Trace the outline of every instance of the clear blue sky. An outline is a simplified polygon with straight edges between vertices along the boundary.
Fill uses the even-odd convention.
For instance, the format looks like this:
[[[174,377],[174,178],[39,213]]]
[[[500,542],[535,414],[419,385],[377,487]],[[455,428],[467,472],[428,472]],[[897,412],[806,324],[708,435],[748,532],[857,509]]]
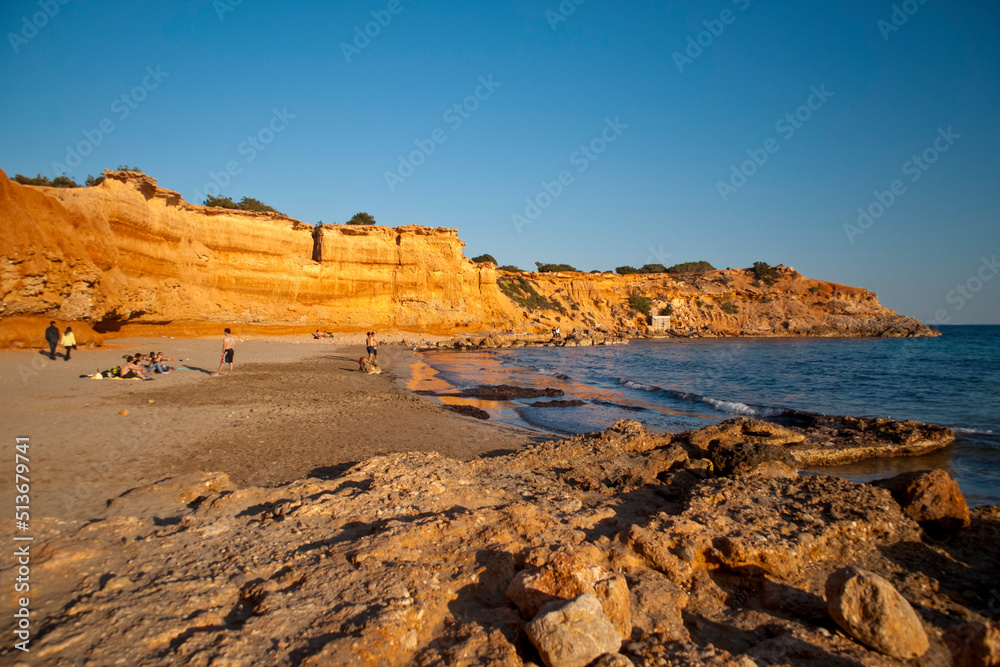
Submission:
[[[121,164],[135,165],[196,204],[215,172],[224,196],[257,198],[304,222],[343,222],[363,210],[385,225],[454,226],[467,243],[466,255],[493,254],[499,262],[533,269],[535,261],[568,263],[585,270],[708,259],[718,268],[785,263],[812,277],[872,288],[885,305],[921,319],[955,323],[1000,323],[1000,275],[992,260],[1000,251],[1000,5],[980,0],[773,2],[754,0],[703,2],[528,0],[497,3],[393,1],[264,3],[257,0],[103,3],[76,0],[6,0],[0,10],[3,103],[0,107],[0,169],[14,173],[56,175],[53,163],[67,164],[67,146],[87,152],[68,173],[79,180]],[[858,223],[859,206],[875,215]]]

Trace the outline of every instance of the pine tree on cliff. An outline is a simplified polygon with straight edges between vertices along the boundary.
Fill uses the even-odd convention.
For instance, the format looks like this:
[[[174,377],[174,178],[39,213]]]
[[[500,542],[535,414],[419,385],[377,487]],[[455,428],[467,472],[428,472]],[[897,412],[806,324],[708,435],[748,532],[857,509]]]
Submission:
[[[366,212],[359,212],[352,217],[346,224],[351,225],[373,225],[377,224],[373,216]]]

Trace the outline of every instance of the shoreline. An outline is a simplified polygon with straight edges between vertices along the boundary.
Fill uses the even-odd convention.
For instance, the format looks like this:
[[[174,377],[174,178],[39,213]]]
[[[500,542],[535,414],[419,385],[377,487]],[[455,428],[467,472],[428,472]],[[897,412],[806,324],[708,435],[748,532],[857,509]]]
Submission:
[[[0,351],[0,412],[4,441],[13,442],[15,437],[32,438],[33,513],[66,520],[85,520],[100,514],[106,501],[130,489],[176,475],[193,472],[224,472],[240,485],[261,486],[288,483],[313,475],[328,475],[371,456],[402,451],[435,451],[464,460],[495,449],[515,449],[535,440],[538,435],[455,415],[404,389],[413,353],[396,345],[382,345],[380,358],[385,372],[379,376],[357,373],[357,357],[364,353],[363,335],[336,340],[250,338],[237,341],[234,376],[209,377],[219,363],[222,339],[119,339],[102,348],[77,351],[70,361],[51,361],[37,350]],[[96,380],[78,377],[119,364],[126,353],[161,349],[191,370],[177,370],[150,381]],[[13,501],[13,486],[7,486],[2,499]]]

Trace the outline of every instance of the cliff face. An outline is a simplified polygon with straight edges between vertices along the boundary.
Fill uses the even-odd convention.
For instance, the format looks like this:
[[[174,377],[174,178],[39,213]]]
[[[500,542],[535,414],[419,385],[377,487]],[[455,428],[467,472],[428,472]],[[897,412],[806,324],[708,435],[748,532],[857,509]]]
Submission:
[[[615,330],[642,330],[648,319],[638,311],[645,306],[652,315],[670,315],[670,328],[674,334],[708,336],[931,336],[941,334],[912,318],[900,316],[879,303],[876,294],[868,290],[804,277],[789,267],[775,267],[774,274],[763,281],[757,279],[752,269],[727,269],[700,274],[641,274],[631,275],[564,273],[521,274],[501,272],[499,282],[504,291],[521,304],[523,316],[544,327],[560,327],[566,334],[572,328]],[[541,298],[531,299],[531,289]]]
[[[155,180],[136,172],[109,172],[100,186],[75,189],[25,187],[0,177],[0,209],[11,223],[0,244],[1,317],[36,314],[63,320],[88,320],[99,330],[114,330],[123,324],[210,321],[254,324],[319,325],[344,327],[413,328],[430,331],[511,326],[516,313],[497,288],[494,268],[466,260],[456,230],[415,227],[325,227],[320,230],[281,215],[210,208],[188,204],[175,192],[157,187]]]
[[[316,228],[279,214],[208,208],[184,202],[178,193],[158,187],[155,180],[139,172],[108,172],[99,186],[70,189],[22,186],[0,174],[0,210],[5,224],[0,244],[0,320],[23,315],[92,323],[98,332],[116,332],[123,326],[172,323],[192,330],[207,322],[347,329],[406,329],[437,333],[489,329],[571,327],[617,329],[645,326],[628,301],[633,294],[650,298],[653,313],[671,311],[673,329],[704,335],[934,335],[934,331],[881,306],[870,291],[808,279],[784,269],[772,285],[762,285],[744,270],[710,272],[702,276],[582,274],[501,274],[490,264],[474,264],[462,254],[464,245],[454,229],[417,227],[331,226]]]

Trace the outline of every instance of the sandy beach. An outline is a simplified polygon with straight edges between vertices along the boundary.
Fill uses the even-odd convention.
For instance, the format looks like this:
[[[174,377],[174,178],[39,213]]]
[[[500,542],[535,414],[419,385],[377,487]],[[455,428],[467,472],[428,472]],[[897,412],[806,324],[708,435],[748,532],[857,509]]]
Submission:
[[[203,339],[140,338],[108,340],[103,347],[78,350],[67,363],[60,355],[54,362],[37,350],[0,351],[0,414],[5,442],[13,443],[15,437],[29,436],[32,516],[82,521],[97,516],[108,500],[132,488],[188,472],[225,472],[238,485],[271,486],[311,476],[323,478],[340,473],[352,464],[375,455],[408,451],[434,451],[463,460],[496,450],[514,450],[533,440],[531,434],[447,412],[435,398],[414,396],[402,388],[417,357],[408,348],[384,343],[379,353],[383,375],[359,374],[357,359],[364,353],[363,334],[349,334],[317,341],[310,336],[238,338],[234,376],[211,377],[220,361],[221,338]],[[186,367],[149,381],[91,380],[79,376],[121,364],[123,355],[160,349]],[[12,501],[13,486],[4,488],[5,502]],[[402,337],[388,337],[393,344]]]

